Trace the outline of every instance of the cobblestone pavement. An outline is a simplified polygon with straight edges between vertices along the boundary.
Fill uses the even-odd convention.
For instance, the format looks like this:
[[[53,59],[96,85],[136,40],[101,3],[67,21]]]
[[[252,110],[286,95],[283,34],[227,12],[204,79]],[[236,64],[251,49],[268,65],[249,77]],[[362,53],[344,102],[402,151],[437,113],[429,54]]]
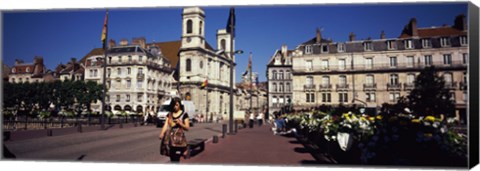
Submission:
[[[4,141],[5,146],[16,156],[16,160],[56,161],[77,161],[100,162],[111,162],[116,163],[120,162],[137,163],[165,163],[170,162],[168,158],[159,154],[159,142],[158,135],[161,129],[151,125],[147,126],[143,126],[124,128],[109,129],[109,130],[67,134],[68,135],[54,136],[48,137],[46,136],[37,138],[13,141]],[[222,123],[201,123],[194,126],[187,134],[187,139],[194,139],[199,138],[206,139],[210,139],[215,135],[221,134],[222,128]]]
[[[277,135],[273,135],[269,125],[265,125],[261,126],[256,126],[253,128],[247,128],[239,130],[236,135],[229,135],[224,138],[220,138],[219,143],[208,142],[204,151],[186,160],[181,159],[181,163],[188,164],[202,164],[225,165],[251,165],[298,166],[308,164],[316,164],[318,163],[306,148],[294,137],[281,136]]]

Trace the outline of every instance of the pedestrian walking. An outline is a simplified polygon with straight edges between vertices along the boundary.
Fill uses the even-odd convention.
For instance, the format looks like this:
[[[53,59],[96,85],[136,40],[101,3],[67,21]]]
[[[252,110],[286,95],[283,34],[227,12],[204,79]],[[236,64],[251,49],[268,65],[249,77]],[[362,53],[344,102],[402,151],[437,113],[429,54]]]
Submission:
[[[169,114],[167,115],[166,122],[163,127],[160,133],[159,138],[161,141],[161,153],[170,157],[170,161],[173,163],[179,162],[181,156],[184,156],[184,158],[189,158],[189,153],[187,150],[187,142],[185,132],[189,130],[190,126],[189,120],[188,113],[184,112],[184,109],[180,98],[176,97],[171,100],[169,107],[168,105]]]
[[[254,120],[255,116],[254,114],[250,112],[249,119],[249,127],[252,128],[253,128],[254,124]]]
[[[264,116],[263,112],[260,112],[257,117],[257,122],[259,126],[262,126],[264,118]]]

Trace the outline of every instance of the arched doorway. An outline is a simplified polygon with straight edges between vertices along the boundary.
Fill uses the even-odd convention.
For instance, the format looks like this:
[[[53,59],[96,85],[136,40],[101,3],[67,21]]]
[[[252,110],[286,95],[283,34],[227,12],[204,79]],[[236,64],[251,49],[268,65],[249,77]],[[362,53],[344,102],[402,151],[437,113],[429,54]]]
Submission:
[[[129,105],[126,105],[124,108],[125,111],[131,111],[132,109],[133,108]]]
[[[143,107],[140,105],[138,105],[136,109],[136,110],[139,114],[142,113],[143,113]]]
[[[119,105],[115,105],[114,110],[122,110],[121,106]]]

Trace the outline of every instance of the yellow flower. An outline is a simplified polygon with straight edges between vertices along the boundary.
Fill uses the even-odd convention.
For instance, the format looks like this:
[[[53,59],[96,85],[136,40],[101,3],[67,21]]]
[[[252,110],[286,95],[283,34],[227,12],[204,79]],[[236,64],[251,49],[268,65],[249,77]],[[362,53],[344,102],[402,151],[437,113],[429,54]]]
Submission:
[[[356,116],[352,114],[352,119],[357,119],[357,117]]]
[[[370,121],[374,121],[376,119],[374,117],[370,117],[368,118]]]
[[[420,120],[418,119],[414,119],[410,121],[413,123],[420,123]]]
[[[428,137],[432,137],[432,133],[425,133],[424,136]]]
[[[425,120],[428,121],[432,122],[435,121],[435,117],[433,116],[429,116],[425,117]]]
[[[377,114],[376,119],[381,120],[382,118],[382,116],[381,115],[378,115]]]

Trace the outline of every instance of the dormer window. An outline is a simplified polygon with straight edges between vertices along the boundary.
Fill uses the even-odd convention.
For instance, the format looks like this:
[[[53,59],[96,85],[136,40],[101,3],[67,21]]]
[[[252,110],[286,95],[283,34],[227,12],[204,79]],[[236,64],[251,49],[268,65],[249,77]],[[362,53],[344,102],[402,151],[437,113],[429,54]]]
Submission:
[[[405,49],[413,49],[413,42],[410,38],[409,40],[404,40]]]
[[[328,45],[322,45],[321,48],[321,52],[324,53],[328,53]]]
[[[392,50],[396,49],[396,44],[395,40],[391,40],[387,41],[387,46],[388,50]]]
[[[433,45],[431,45],[431,40],[429,39],[422,39],[422,47],[425,48],[429,48]]]
[[[30,67],[27,67],[26,70],[26,72],[30,72]]]
[[[464,46],[468,44],[468,41],[467,36],[461,36],[459,37],[460,41],[460,43],[463,47]]]
[[[12,73],[15,73],[16,71],[16,69],[14,68],[12,68]]]
[[[445,47],[450,46],[450,38],[448,37],[444,37],[440,38],[440,43],[442,47]]]
[[[364,50],[367,51],[372,51],[373,49],[372,42],[365,42],[363,43],[364,47]]]
[[[312,52],[312,46],[311,45],[307,45],[306,47],[305,45],[305,54],[311,54]]]
[[[337,51],[340,52],[344,52],[345,50],[345,45],[346,44],[341,43],[337,44]]]

